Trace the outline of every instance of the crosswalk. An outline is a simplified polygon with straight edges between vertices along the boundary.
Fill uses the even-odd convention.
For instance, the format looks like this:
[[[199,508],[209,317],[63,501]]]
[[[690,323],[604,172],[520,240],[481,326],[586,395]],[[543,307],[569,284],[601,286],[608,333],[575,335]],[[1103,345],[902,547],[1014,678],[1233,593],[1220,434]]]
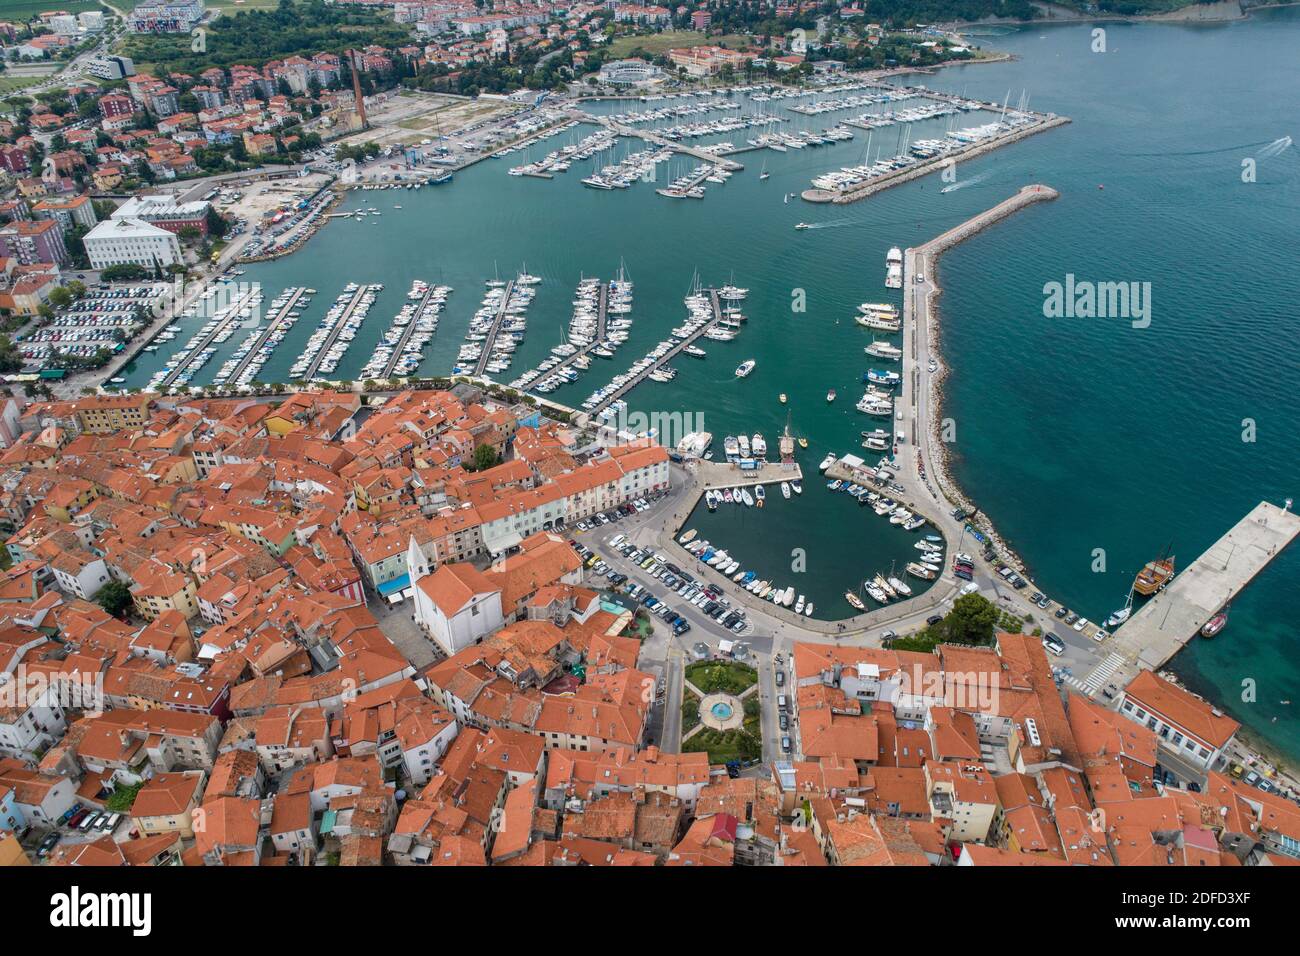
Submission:
[[[1064,681],[1089,696],[1095,695],[1096,691],[1107,683],[1111,677],[1124,663],[1124,659],[1122,655],[1112,652],[1095,667],[1086,678],[1082,679],[1072,676],[1066,677]]]

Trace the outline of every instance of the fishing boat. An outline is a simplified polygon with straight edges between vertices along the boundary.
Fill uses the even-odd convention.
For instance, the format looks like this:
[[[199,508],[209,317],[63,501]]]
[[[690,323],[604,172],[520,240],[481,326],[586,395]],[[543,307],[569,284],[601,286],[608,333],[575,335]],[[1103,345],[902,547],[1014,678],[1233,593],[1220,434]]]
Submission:
[[[1201,628],[1200,633],[1203,638],[1212,638],[1216,636],[1226,624],[1228,619],[1227,607],[1224,610],[1215,615]]]
[[[741,363],[735,370],[735,376],[739,378],[747,377],[753,370],[756,366],[756,361],[752,359],[748,359]]]
[[[854,593],[850,591],[846,591],[844,595],[847,602],[854,608],[859,611],[865,611],[865,605],[859,597]]]
[[[1132,589],[1144,596],[1150,596],[1162,590],[1174,576],[1175,563],[1173,555],[1166,554],[1157,560],[1148,562],[1136,577]]]
[[[791,496],[791,488],[790,483],[786,481],[782,481],[780,486],[782,494],[785,499],[789,499]]]
[[[697,533],[696,529],[690,529],[678,538],[678,542],[684,545],[688,543],[696,537]]]

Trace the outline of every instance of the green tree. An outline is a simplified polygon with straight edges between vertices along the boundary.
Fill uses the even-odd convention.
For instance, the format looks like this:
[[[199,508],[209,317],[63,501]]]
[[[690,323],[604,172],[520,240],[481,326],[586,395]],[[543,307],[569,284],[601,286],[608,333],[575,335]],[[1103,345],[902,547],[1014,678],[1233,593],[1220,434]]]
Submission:
[[[999,610],[978,592],[960,596],[955,602],[952,611],[945,617],[941,626],[947,640],[952,643],[973,644],[992,644],[994,629],[999,617]]]
[[[493,467],[498,463],[498,456],[495,450],[491,446],[485,445],[480,445],[475,448],[473,459],[474,466],[473,470],[480,471]]]
[[[127,612],[133,603],[129,586],[122,582],[113,580],[103,586],[96,596],[96,602],[109,614],[120,619],[125,619]]]

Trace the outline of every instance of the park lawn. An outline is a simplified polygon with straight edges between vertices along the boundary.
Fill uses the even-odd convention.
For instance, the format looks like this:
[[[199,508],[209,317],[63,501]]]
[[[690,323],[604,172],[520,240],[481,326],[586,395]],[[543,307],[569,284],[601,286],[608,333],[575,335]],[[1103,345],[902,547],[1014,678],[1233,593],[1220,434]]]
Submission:
[[[738,696],[757,682],[757,673],[753,668],[737,662],[715,661],[697,661],[687,666],[685,670],[686,679],[705,694],[720,691]]]
[[[724,764],[734,760],[743,762],[761,757],[761,744],[758,737],[744,730],[737,730],[721,732],[706,728],[682,743],[682,752],[708,752],[710,764]]]
[[[737,49],[750,45],[748,36],[730,34],[719,37],[713,37],[697,31],[665,31],[660,33],[641,36],[622,36],[611,40],[609,46],[610,58],[615,59],[625,58],[635,49],[640,48],[652,55],[664,54],[668,49],[710,45],[724,46],[730,49]]]
[[[38,76],[21,76],[11,77],[0,74],[0,94],[7,94],[16,92],[41,82],[48,77]]]

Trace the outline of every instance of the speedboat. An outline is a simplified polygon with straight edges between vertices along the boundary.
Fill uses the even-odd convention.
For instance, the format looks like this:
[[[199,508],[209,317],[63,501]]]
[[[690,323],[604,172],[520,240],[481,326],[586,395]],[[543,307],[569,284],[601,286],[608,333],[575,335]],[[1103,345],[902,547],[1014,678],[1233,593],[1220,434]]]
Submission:
[[[783,481],[780,486],[782,494],[785,499],[789,499],[791,496],[791,487],[789,482]]]
[[[748,490],[741,490],[741,496],[743,501],[746,506],[754,506],[754,499]]]
[[[836,396],[836,392],[833,388],[827,391],[826,399],[828,403],[835,401]]]
[[[787,401],[787,396],[784,392],[779,394],[779,399],[780,403],[785,404]]]
[[[1213,638],[1226,625],[1228,618],[1226,609],[1212,617],[1201,629],[1200,633],[1203,638]]]
[[[795,225],[795,230],[805,230],[811,228],[810,224],[801,222]]]
[[[754,495],[758,506],[763,507],[766,497],[766,493],[762,485],[755,486]]]
[[[790,483],[791,490],[797,495],[802,494],[802,485],[800,479],[792,479]]]
[[[819,470],[824,472],[835,463],[836,457],[833,453],[829,453],[822,461],[819,466]]]
[[[756,365],[756,361],[752,359],[748,359],[740,364],[735,371],[736,377],[741,378],[747,377],[753,370]]]
[[[678,540],[683,545],[688,543],[696,537],[697,533],[696,529],[690,529],[679,537]]]

